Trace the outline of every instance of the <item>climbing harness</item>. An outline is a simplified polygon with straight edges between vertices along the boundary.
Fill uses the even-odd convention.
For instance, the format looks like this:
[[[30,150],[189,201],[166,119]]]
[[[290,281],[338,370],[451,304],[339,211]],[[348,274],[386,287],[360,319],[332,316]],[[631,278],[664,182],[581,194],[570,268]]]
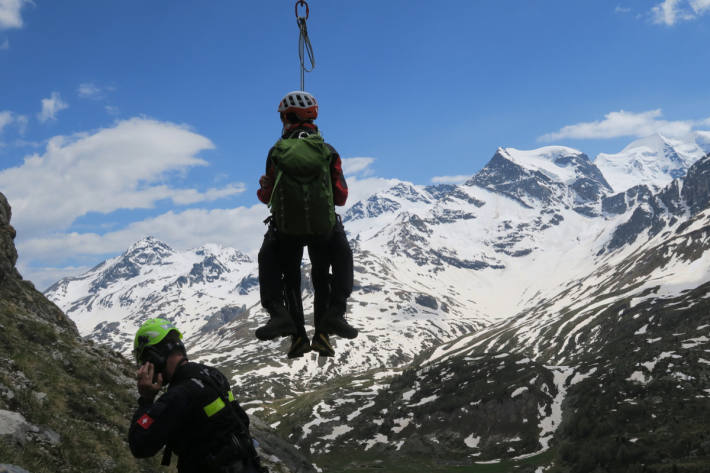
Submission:
[[[315,60],[312,46],[308,35],[306,21],[309,16],[309,6],[305,0],[297,0],[295,7],[295,14],[297,19],[297,23],[299,27],[299,48],[300,70],[300,89],[301,91],[305,90],[305,72],[311,72],[315,67]],[[299,16],[299,6],[305,7],[305,16]],[[307,68],[305,59],[306,53],[310,64],[310,68]]]

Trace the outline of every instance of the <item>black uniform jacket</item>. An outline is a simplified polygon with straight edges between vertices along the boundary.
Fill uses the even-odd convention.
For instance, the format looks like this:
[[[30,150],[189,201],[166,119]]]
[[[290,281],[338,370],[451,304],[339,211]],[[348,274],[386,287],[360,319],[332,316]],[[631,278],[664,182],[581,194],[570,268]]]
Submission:
[[[205,464],[206,458],[219,452],[230,440],[230,434],[240,429],[248,431],[249,420],[247,415],[235,400],[227,380],[217,369],[196,363],[189,362],[177,367],[167,391],[154,402],[139,398],[139,406],[133,417],[129,431],[129,443],[131,451],[135,457],[141,458],[153,456],[166,444],[178,457],[178,469],[181,473],[186,472],[208,471],[209,467]],[[233,408],[227,407],[213,386],[218,386]],[[213,381],[212,385],[200,380],[206,376]]]

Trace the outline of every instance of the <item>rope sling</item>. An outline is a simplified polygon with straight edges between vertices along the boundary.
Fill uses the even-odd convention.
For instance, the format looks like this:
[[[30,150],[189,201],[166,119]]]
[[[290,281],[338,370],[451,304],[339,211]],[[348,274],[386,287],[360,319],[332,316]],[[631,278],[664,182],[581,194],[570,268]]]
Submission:
[[[295,5],[295,13],[299,30],[299,49],[300,71],[300,90],[305,91],[305,72],[311,72],[315,67],[315,60],[312,46],[308,34],[306,22],[309,16],[309,6],[305,0],[298,0]],[[305,7],[305,16],[299,16],[299,6]],[[310,68],[306,67],[306,54],[310,64]]]

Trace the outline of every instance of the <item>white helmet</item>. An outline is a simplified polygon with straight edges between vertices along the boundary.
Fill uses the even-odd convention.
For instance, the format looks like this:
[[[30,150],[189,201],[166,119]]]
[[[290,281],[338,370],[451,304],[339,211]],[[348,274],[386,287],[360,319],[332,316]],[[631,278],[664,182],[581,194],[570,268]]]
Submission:
[[[314,96],[307,92],[303,91],[291,91],[281,101],[278,108],[278,113],[294,113],[302,121],[317,119],[318,113],[318,103]]]

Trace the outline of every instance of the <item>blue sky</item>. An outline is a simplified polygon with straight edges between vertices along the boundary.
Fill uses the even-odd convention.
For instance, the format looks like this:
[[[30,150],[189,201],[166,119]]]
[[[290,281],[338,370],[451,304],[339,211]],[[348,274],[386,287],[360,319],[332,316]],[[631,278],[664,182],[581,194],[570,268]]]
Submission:
[[[292,0],[188,2],[184,1],[0,0],[0,188],[13,206],[21,273],[42,288],[60,277],[81,272],[149,233],[180,249],[216,242],[253,253],[259,246],[267,210],[254,196],[267,152],[281,131],[275,107],[286,92],[299,88],[298,33]],[[308,27],[316,58],[316,69],[306,76],[306,88],[320,100],[320,130],[343,156],[352,194],[350,202],[397,179],[423,184],[457,182],[481,169],[500,145],[528,150],[553,143],[584,150],[592,159],[600,152],[617,152],[635,138],[657,131],[679,135],[693,129],[710,129],[709,49],[710,0],[583,2],[557,1],[311,1]]]

